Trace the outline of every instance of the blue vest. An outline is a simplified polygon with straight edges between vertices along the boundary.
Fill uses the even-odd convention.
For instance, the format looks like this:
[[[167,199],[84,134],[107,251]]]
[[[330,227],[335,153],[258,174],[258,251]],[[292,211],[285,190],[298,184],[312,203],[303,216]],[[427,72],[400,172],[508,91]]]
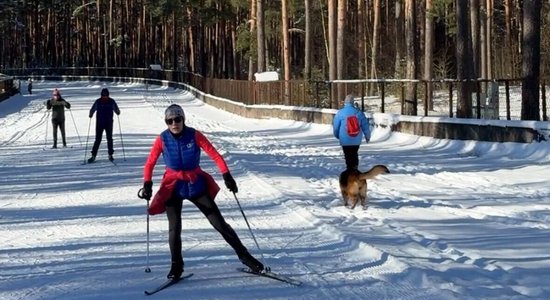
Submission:
[[[201,150],[195,139],[195,128],[186,127],[180,137],[174,137],[168,129],[164,131],[160,134],[163,144],[163,157],[166,167],[176,171],[190,171],[199,167]],[[195,198],[203,195],[206,191],[206,182],[204,178],[199,175],[194,183],[187,181],[178,181],[174,193],[185,199]]]

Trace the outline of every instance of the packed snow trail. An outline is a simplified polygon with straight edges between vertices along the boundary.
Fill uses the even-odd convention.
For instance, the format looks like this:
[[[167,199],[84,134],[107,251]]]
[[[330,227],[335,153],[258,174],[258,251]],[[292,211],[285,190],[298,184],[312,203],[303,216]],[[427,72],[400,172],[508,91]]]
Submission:
[[[550,259],[546,253],[550,245],[550,188],[546,178],[550,178],[549,144],[523,145],[448,141],[391,133],[383,128],[375,128],[371,143],[360,148],[360,166],[365,169],[375,164],[386,164],[391,172],[369,182],[367,210],[342,207],[337,178],[344,164],[343,155],[330,126],[275,119],[246,119],[206,105],[185,91],[134,84],[106,84],[99,82],[46,82],[35,82],[33,95],[17,96],[0,104],[0,177],[0,299],[135,299],[143,296],[143,290],[164,281],[169,265],[166,217],[151,216],[150,273],[145,273],[146,202],[135,196],[142,183],[142,168],[154,139],[164,129],[163,112],[170,103],[178,103],[185,109],[187,125],[202,131],[224,156],[239,186],[238,198],[251,225],[267,263],[274,271],[305,282],[303,286],[294,287],[265,278],[248,276],[235,270],[241,265],[231,249],[194,206],[186,202],[183,209],[183,251],[186,271],[195,273],[187,282],[162,291],[162,299],[266,299],[502,299],[549,298],[550,292],[545,283],[550,279]],[[93,141],[95,119],[88,119],[88,110],[103,87],[108,87],[122,114],[114,121],[115,166],[108,161],[105,137],[101,144],[96,164],[80,165],[89,155]],[[252,253],[259,254],[232,194],[227,190],[214,163],[204,156],[200,165],[213,175],[222,188],[216,201],[226,219],[234,228]],[[63,97],[73,105],[66,115],[67,142],[72,148],[49,149],[51,142],[51,123],[44,104],[54,88],[60,88]],[[161,159],[155,168],[154,191],[158,187],[164,167]],[[119,132],[123,134],[125,162]]]

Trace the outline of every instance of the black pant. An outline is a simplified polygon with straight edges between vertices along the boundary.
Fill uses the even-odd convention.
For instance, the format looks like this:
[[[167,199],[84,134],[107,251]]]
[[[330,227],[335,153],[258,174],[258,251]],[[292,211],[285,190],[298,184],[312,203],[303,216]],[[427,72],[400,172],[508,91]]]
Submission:
[[[66,146],[66,138],[65,131],[64,120],[59,121],[61,120],[52,119],[53,135],[53,146],[56,147],[57,145],[57,131],[59,126],[59,128],[61,133],[63,144],[63,146]]]
[[[113,128],[113,123],[111,122],[105,124],[97,123],[96,122],[96,126],[95,141],[91,152],[92,156],[96,156],[101,142],[102,138],[103,131],[105,131],[106,135],[108,150],[108,154],[111,155],[114,153],[113,144],[112,134]]]
[[[357,169],[358,167],[359,162],[358,155],[359,145],[349,145],[345,146],[342,146],[343,152],[344,152],[346,167],[348,169],[353,168]]]
[[[237,254],[239,256],[247,252],[247,250],[240,240],[236,233],[229,224],[226,223],[214,200],[204,194],[203,196],[190,200],[206,217],[214,228],[221,234],[224,239],[234,250]],[[171,259],[172,263],[179,263],[183,264],[181,234],[182,226],[181,215],[183,199],[177,196],[171,196],[173,197],[166,202],[166,212],[169,224],[169,244],[171,255]]]

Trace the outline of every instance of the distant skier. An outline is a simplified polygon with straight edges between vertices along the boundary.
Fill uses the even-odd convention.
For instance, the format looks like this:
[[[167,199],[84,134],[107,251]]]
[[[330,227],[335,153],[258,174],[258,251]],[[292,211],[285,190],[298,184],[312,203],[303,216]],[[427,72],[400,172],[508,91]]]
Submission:
[[[22,94],[21,89],[21,81],[19,78],[16,83],[17,83],[17,90],[20,95]]]
[[[29,78],[27,84],[27,89],[29,94],[32,95],[32,91],[33,85],[32,87],[33,83],[32,78]]]
[[[70,109],[71,106],[69,102],[62,98],[59,89],[54,89],[51,99],[46,102],[46,106],[48,110],[52,109],[52,116],[51,120],[53,129],[53,144],[52,148],[57,148],[57,130],[59,126],[61,132],[63,147],[67,146],[66,142],[65,127],[65,115],[64,110],[65,108]]]
[[[91,152],[92,156],[88,159],[88,163],[94,163],[102,138],[103,131],[105,131],[107,141],[109,160],[112,161],[114,160],[113,156],[114,152],[112,135],[113,127],[113,112],[120,116],[120,111],[116,101],[109,96],[109,91],[107,88],[103,88],[101,92],[101,97],[96,100],[92,106],[89,113],[89,118],[92,118],[95,112],[97,111],[96,120],[96,125],[95,140]]]

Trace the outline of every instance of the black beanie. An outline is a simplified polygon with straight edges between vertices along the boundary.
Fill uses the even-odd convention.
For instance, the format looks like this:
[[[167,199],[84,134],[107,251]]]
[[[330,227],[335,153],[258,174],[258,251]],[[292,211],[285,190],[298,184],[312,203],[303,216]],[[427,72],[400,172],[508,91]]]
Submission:
[[[109,90],[107,88],[103,88],[101,92],[101,96],[109,96]]]

